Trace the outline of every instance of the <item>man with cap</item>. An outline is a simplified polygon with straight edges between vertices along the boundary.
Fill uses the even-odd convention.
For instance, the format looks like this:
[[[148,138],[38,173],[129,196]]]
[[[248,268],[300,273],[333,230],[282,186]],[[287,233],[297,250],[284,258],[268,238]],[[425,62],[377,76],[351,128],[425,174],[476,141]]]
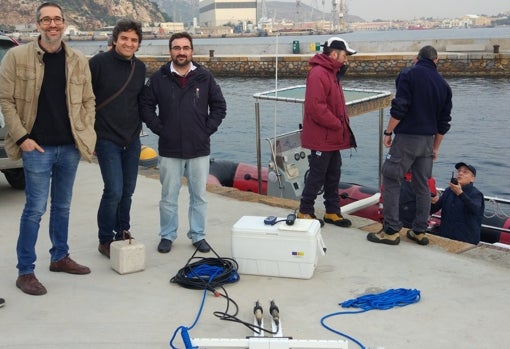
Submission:
[[[356,146],[355,138],[349,125],[349,120],[343,90],[337,75],[341,72],[345,72],[348,62],[348,56],[355,54],[355,50],[351,49],[346,41],[338,37],[332,37],[323,44],[323,52],[312,57],[309,62],[310,70],[307,77],[302,134],[302,146],[311,151],[309,158],[309,169],[302,195],[299,211],[297,217],[303,219],[317,219],[314,213],[314,203],[319,192],[323,187],[325,211],[324,221],[320,220],[322,226],[325,222],[342,227],[349,227],[352,222],[342,216],[339,204],[338,185],[340,179],[342,162],[340,150],[348,149]]]
[[[483,194],[473,185],[476,175],[476,169],[471,165],[464,162],[459,162],[454,166],[457,170],[456,174],[445,191],[441,196],[432,197],[431,214],[441,210],[441,221],[437,235],[451,239],[467,242],[473,244],[478,244],[480,240],[481,228],[485,205]]]
[[[452,92],[450,87],[437,70],[438,54],[434,47],[428,45],[421,48],[418,54],[418,59],[412,67],[405,68],[399,73],[396,85],[396,94],[392,101],[389,120],[384,135],[384,146],[390,148],[382,168],[382,189],[384,224],[379,232],[367,234],[367,241],[391,245],[398,245],[400,241],[399,232],[402,228],[403,224],[399,216],[399,205],[401,185],[406,172],[411,171],[412,175],[411,185],[415,194],[416,210],[412,225],[412,229],[407,232],[407,236],[421,245],[427,245],[429,241],[426,235],[428,223],[430,204],[430,192],[427,181],[432,175],[433,162],[437,157],[440,145],[445,134],[449,131],[450,127],[452,104]]]

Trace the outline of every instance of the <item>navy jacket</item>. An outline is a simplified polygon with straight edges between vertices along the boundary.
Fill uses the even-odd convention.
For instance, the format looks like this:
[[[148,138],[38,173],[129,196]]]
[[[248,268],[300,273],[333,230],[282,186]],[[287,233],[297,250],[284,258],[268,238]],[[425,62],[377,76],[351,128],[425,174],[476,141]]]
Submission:
[[[431,206],[431,213],[434,213],[441,209],[441,221],[438,235],[448,238],[473,244],[478,244],[480,240],[481,230],[481,226],[485,207],[484,196],[472,183],[462,187],[463,193],[458,196],[453,193],[450,188],[447,188],[436,203]]]
[[[413,66],[402,70],[399,74],[396,82],[397,88],[390,111],[390,115],[400,121],[393,132],[397,133],[419,135],[425,135],[446,134],[450,127],[452,104],[452,93],[451,88],[438,72],[435,64],[432,60],[422,58]]]
[[[120,146],[127,146],[140,136],[141,124],[138,103],[138,97],[144,87],[146,75],[146,68],[143,62],[135,57],[131,59],[126,59],[118,54],[113,49],[93,56],[89,61],[92,78],[92,84],[97,106],[114,94],[124,85],[130,73],[132,64],[135,65],[134,73],[128,85],[122,93],[108,104],[96,112],[95,130],[98,138],[106,139]]]
[[[165,157],[188,159],[210,155],[210,135],[217,131],[226,114],[226,103],[221,90],[211,73],[196,63],[192,62],[197,68],[189,73],[184,87],[180,86],[178,78],[170,72],[170,63],[166,64],[153,74],[146,84],[140,98],[141,118],[153,132],[159,136],[159,155]],[[159,109],[157,114],[155,108]]]

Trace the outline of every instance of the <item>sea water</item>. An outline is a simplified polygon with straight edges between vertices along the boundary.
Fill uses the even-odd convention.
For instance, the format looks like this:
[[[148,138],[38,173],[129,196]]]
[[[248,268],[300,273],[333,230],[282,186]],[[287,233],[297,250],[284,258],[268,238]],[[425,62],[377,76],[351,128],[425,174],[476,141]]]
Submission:
[[[453,104],[451,128],[444,138],[433,171],[438,186],[446,187],[450,179],[455,163],[462,161],[470,163],[477,168],[476,186],[486,195],[510,199],[509,124],[508,100],[510,100],[510,78],[451,78],[447,80],[453,90]],[[255,101],[253,94],[274,89],[304,84],[304,79],[282,79],[276,82],[270,79],[244,78],[217,78],[227,102],[227,116],[217,132],[211,138],[211,158],[254,164],[257,162],[256,152]],[[351,125],[357,139],[358,149],[342,151],[342,181],[356,183],[377,188],[379,181],[378,167],[379,159],[379,112],[375,111],[351,118]],[[260,101],[262,163],[266,166],[270,159],[270,148],[265,139],[281,133],[298,129],[302,115],[302,108],[300,104],[268,101]],[[347,74],[342,84],[347,88],[360,88],[394,92],[394,79],[349,79]],[[157,149],[157,137],[144,127],[150,135],[142,138],[142,143]],[[389,107],[384,112],[384,127],[389,117]]]

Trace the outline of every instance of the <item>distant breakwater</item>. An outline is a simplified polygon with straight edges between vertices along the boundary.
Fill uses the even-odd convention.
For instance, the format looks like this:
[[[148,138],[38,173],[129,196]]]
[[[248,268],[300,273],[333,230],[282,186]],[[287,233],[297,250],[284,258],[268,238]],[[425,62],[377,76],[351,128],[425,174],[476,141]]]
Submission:
[[[278,62],[278,77],[287,78],[305,78],[309,68],[308,63],[313,54],[274,55],[227,55],[217,56],[212,52],[208,55],[194,55],[194,60],[205,67],[218,77],[261,77],[274,78],[276,74],[276,62]],[[439,52],[439,58],[438,69],[443,76],[448,77],[510,77],[510,53],[482,52]],[[349,57],[349,69],[347,74],[351,77],[365,77],[369,78],[386,77],[394,77],[403,68],[411,65],[417,53],[393,53],[381,53],[359,54]],[[169,60],[169,56],[138,56],[146,65],[149,76]]]

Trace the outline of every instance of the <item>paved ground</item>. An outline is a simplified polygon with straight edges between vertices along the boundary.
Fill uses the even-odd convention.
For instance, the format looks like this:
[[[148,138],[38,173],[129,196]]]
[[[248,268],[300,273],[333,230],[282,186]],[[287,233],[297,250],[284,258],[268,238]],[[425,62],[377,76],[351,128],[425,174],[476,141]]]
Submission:
[[[320,258],[313,277],[309,280],[247,275],[242,275],[238,283],[226,286],[227,293],[239,306],[238,318],[251,323],[254,303],[259,300],[267,312],[270,300],[275,300],[280,309],[283,334],[297,339],[332,340],[345,339],[323,328],[320,321],[323,316],[340,311],[339,303],[367,293],[379,293],[389,289],[418,289],[421,293],[421,302],[404,307],[331,317],[326,321],[327,325],[360,341],[365,347],[393,349],[414,348],[505,348],[509,340],[507,325],[509,321],[510,267],[508,251],[481,246],[477,247],[436,239],[427,247],[419,246],[403,237],[400,246],[383,246],[366,242],[366,231],[379,228],[366,220],[355,219],[354,229],[343,229],[328,225],[321,230],[328,249],[327,255]],[[149,171],[141,171],[132,209],[132,231],[137,241],[145,244],[147,266],[143,272],[120,275],[111,269],[109,261],[97,252],[96,212],[102,188],[98,165],[82,162],[79,168],[71,215],[70,250],[72,258],[92,269],[91,275],[78,276],[49,272],[48,215],[43,218],[37,249],[38,255],[36,274],[49,291],[47,295],[36,297],[23,294],[14,284],[17,276],[15,248],[20,215],[24,202],[24,194],[9,188],[2,175],[0,181],[0,296],[7,300],[6,306],[0,310],[0,347],[6,349],[31,348],[167,348],[174,332],[179,326],[191,326],[197,316],[203,293],[169,283],[169,279],[184,266],[194,251],[185,235],[187,227],[187,191],[184,186],[179,202],[181,229],[171,254],[156,253],[158,238],[160,184]],[[216,189],[208,194],[209,205],[207,238],[220,257],[231,257],[231,227],[244,215],[285,217],[295,203],[284,200],[275,202],[263,197],[240,193],[227,189]],[[245,338],[253,333],[240,324],[220,320],[213,315],[213,311],[226,311],[226,299],[207,293],[200,319],[190,331],[191,338]],[[173,346],[184,348],[179,335]],[[349,341],[348,348],[359,348],[355,342]]]

